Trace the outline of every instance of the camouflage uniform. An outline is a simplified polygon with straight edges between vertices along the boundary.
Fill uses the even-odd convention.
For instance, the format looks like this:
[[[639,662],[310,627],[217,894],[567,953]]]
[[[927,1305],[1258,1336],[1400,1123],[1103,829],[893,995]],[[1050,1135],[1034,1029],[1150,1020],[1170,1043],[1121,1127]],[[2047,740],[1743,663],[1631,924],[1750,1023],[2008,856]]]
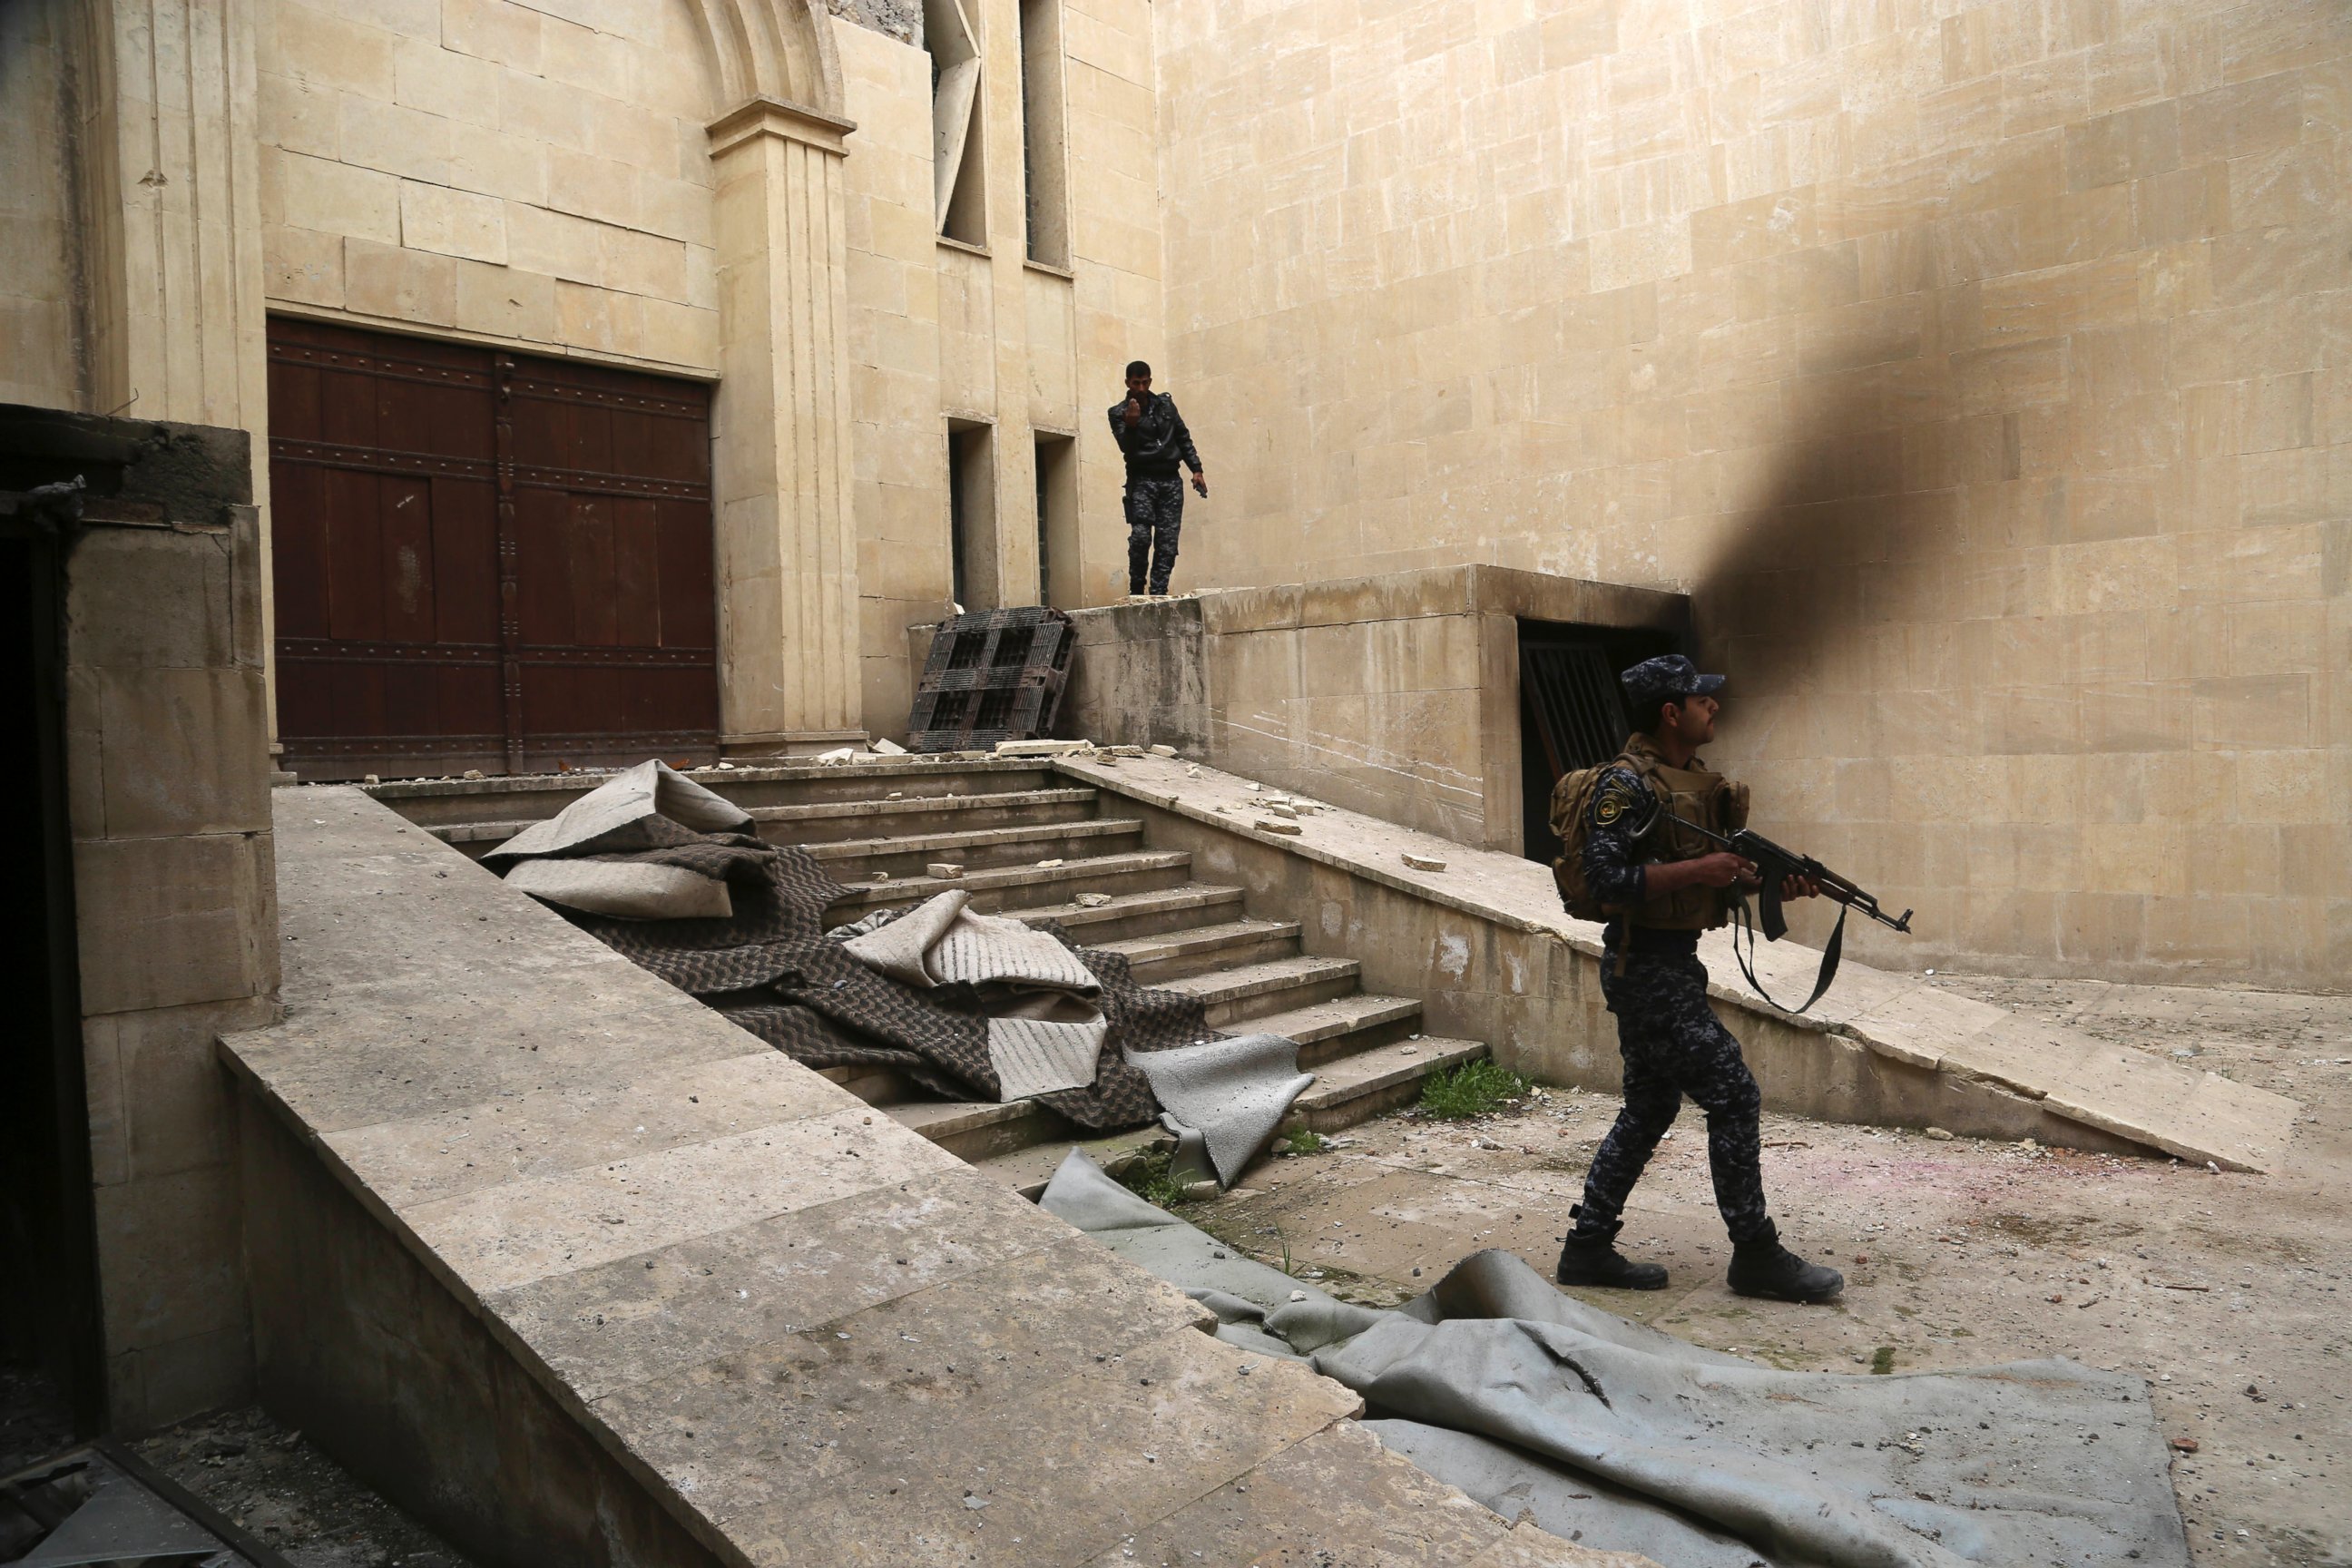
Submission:
[[[1661,1138],[1675,1119],[1685,1094],[1707,1117],[1710,1169],[1719,1211],[1734,1242],[1754,1241],[1770,1231],[1760,1173],[1759,1092],[1737,1042],[1707,1005],[1706,972],[1696,954],[1696,932],[1632,928],[1622,916],[1608,924],[1602,985],[1607,1006],[1617,1016],[1623,1070],[1623,1107],[1591,1164],[1576,1222],[1580,1234],[1597,1234],[1612,1226]],[[1619,767],[1603,775],[1594,794],[1584,853],[1585,875],[1595,896],[1604,904],[1632,908],[1644,898],[1643,839],[1657,821],[1656,796],[1631,768]]]
[[[1166,594],[1177,553],[1184,502],[1183,481],[1177,478],[1149,478],[1130,475],[1126,481],[1125,510],[1129,526],[1129,593],[1144,593],[1148,570],[1150,593]]]
[[[1198,476],[1202,467],[1187,426],[1169,394],[1146,394],[1138,421],[1130,426],[1124,418],[1125,399],[1109,406],[1109,426],[1122,454],[1126,469],[1125,513],[1129,528],[1129,593],[1139,594],[1148,590],[1153,594],[1166,594],[1177,554],[1184,498],[1180,466]]]

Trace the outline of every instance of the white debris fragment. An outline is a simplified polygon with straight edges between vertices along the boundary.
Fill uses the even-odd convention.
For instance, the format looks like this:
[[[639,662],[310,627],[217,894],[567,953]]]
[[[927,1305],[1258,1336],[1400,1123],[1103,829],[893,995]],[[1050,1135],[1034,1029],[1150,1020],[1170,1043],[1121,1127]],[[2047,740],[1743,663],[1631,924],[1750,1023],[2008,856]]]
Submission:
[[[998,742],[994,750],[996,755],[1009,757],[1044,757],[1070,755],[1091,752],[1095,749],[1091,742],[1083,740],[1033,739]]]
[[[1258,830],[1279,835],[1298,836],[1302,831],[1296,822],[1287,822],[1271,819],[1258,819],[1252,825]]]
[[[1197,764],[1188,764],[1186,771],[1186,776],[1195,778],[1200,777],[1201,770]]]
[[[1150,754],[1164,757],[1174,757],[1179,754],[1176,748],[1170,745],[1155,743],[1148,748]]]
[[[1246,791],[1253,793],[1262,793],[1262,785],[1255,782],[1245,781],[1244,786]]]
[[[467,769],[462,776],[468,781],[478,781],[483,779],[485,775],[481,769]]]
[[[927,875],[935,879],[957,879],[964,876],[964,867],[959,863],[929,863],[926,868]]]
[[[1412,869],[1433,872],[1441,872],[1446,869],[1446,863],[1444,859],[1404,851],[1401,856],[1403,865]]]
[[[1049,858],[1034,862],[1036,868],[1059,868],[1065,865],[1065,859],[1061,858]]]
[[[887,738],[878,738],[869,742],[869,748],[874,753],[883,755],[901,755],[908,754],[906,748]]]
[[[1929,1126],[1924,1130],[1924,1135],[1931,1140],[1941,1142],[1953,1141],[1956,1135],[1949,1131],[1937,1126]]]
[[[856,754],[854,749],[845,746],[822,752],[817,755],[816,760],[821,765],[832,765],[849,761]]]
[[[1083,908],[1099,908],[1110,904],[1113,900],[1111,895],[1099,892],[1083,892],[1075,896],[1073,902],[1077,906]]]
[[[1304,1302],[1309,1299],[1307,1292],[1303,1290],[1295,1289],[1289,1293],[1288,1300],[1293,1302]]]
[[[1299,815],[1297,809],[1289,805],[1279,803],[1273,803],[1268,805],[1269,811],[1277,817],[1287,819],[1296,819]]]

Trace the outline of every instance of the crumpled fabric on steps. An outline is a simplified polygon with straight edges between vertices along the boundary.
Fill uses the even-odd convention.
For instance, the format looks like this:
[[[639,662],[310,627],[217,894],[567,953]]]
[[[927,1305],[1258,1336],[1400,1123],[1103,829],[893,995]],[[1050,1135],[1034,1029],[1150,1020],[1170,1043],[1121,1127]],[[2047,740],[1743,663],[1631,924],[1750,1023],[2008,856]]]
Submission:
[[[1297,1068],[1297,1043],[1280,1036],[1256,1034],[1228,1037],[1182,1050],[1144,1054],[1133,1058],[1133,1065],[1143,1072],[1162,1109],[1162,1122],[1180,1141],[1173,1169],[1185,1174],[1204,1166],[1222,1186],[1230,1187],[1266,1144],[1297,1097],[1316,1080]]]
[[[1593,1549],[1637,1552],[1675,1568],[1958,1568],[1962,1564],[2083,1563],[2185,1568],[2189,1557],[2145,1382],[2058,1358],[1963,1371],[1874,1376],[1784,1372],[1698,1348],[1581,1303],[1507,1252],[1475,1252],[1423,1295],[1391,1311],[1354,1306],[1245,1257],[1136,1197],[1073,1150],[1040,1204],[1217,1312],[1219,1337],[1263,1354],[1300,1356],[1365,1397],[1382,1442],[1509,1518],[1528,1510],[1540,1529]]]

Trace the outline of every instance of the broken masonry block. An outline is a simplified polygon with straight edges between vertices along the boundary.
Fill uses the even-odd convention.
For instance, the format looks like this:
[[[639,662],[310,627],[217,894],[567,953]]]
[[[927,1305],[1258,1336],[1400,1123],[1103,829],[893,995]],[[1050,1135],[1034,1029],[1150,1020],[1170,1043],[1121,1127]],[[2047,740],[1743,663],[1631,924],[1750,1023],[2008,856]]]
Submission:
[[[1179,754],[1175,747],[1164,744],[1155,743],[1148,748],[1150,753],[1157,756],[1172,758]]]
[[[1302,830],[1297,823],[1268,819],[1259,819],[1254,823],[1254,826],[1260,831],[1288,836],[1299,836]]]
[[[929,877],[941,879],[957,879],[964,876],[964,867],[959,863],[929,863],[925,870]]]
[[[902,755],[908,754],[906,748],[886,738],[877,738],[869,742],[869,750],[877,755]]]
[[[1107,906],[1113,901],[1112,895],[1097,892],[1082,892],[1075,896],[1073,902],[1079,908],[1097,908]]]
[[[1071,755],[1094,751],[1093,742],[1083,740],[1016,740],[998,742],[994,749],[994,755],[1004,757],[1045,757]]]
[[[1407,868],[1418,870],[1439,872],[1445,870],[1447,863],[1444,859],[1404,851],[1402,855],[1402,860]]]

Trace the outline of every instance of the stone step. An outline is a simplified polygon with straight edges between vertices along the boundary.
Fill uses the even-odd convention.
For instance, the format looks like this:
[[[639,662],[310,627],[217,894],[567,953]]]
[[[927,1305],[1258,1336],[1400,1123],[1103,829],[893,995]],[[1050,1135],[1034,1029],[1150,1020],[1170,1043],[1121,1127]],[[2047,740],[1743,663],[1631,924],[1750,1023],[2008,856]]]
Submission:
[[[1118,1175],[1139,1155],[1160,1149],[1173,1149],[1176,1140],[1161,1127],[1155,1125],[1086,1141],[1047,1141],[974,1161],[975,1168],[1034,1203],[1072,1148],[1079,1149],[1110,1174]]]
[[[1013,911],[1015,917],[1032,924],[1058,923],[1082,946],[1107,945],[1119,941],[1195,926],[1204,922],[1239,919],[1243,912],[1243,890],[1237,887],[1189,883],[1176,888],[1111,895],[1108,903],[1082,906],[1074,902],[1048,905]]]
[[[1243,918],[1158,934],[1102,943],[1103,949],[1125,956],[1137,981],[1160,986],[1176,978],[1295,955],[1301,929],[1297,921],[1265,921]]]
[[[1209,973],[1186,976],[1167,982],[1164,988],[1195,996],[1204,1004],[1210,1026],[1230,1033],[1257,1032],[1260,1018],[1347,994],[1356,990],[1360,966],[1355,960],[1299,955],[1264,961]]]
[[[1292,1039],[1300,1045],[1299,1066],[1307,1070],[1319,1070],[1322,1065],[1340,1057],[1406,1038],[1419,1027],[1423,1006],[1416,999],[1354,993],[1291,1010],[1255,1017],[1247,1023],[1248,1031],[1270,1033]]]
[[[1045,859],[1072,860],[1140,848],[1144,825],[1134,818],[1088,818],[1082,820],[1013,826],[811,844],[808,851],[825,865],[829,874],[845,880],[872,880],[877,872],[888,872],[893,879],[919,875],[929,863],[947,862],[961,865],[969,871],[998,867],[1034,866]]]
[[[1315,1068],[1318,1082],[1297,1099],[1282,1125],[1284,1131],[1304,1128],[1322,1134],[1338,1131],[1419,1100],[1424,1079],[1440,1070],[1487,1057],[1488,1047],[1479,1042],[1425,1037],[1420,1039],[1398,1042],[1349,1055]]]
[[[815,845],[852,838],[886,838],[929,833],[1080,820],[1095,816],[1098,793],[1090,787],[940,793],[933,781],[922,780],[929,787],[923,793],[899,792],[879,798],[749,807],[762,837],[774,843]]]
[[[1067,1142],[1076,1136],[1076,1129],[1066,1119],[1031,1100],[999,1103],[916,1099],[882,1106],[890,1118],[968,1163],[975,1163],[1051,1141]]]
[[[919,1112],[915,1106],[889,1107],[889,1115],[921,1131],[1034,1202],[1071,1148],[1076,1146],[1114,1175],[1142,1152],[1173,1144],[1172,1136],[1155,1125],[1088,1140],[1053,1131],[1063,1120],[1046,1113],[1024,1114],[1017,1107],[973,1105]],[[1305,1129],[1329,1135],[1418,1100],[1424,1079],[1442,1069],[1486,1057],[1487,1049],[1477,1042],[1432,1038],[1387,1045],[1314,1068],[1318,1079],[1295,1103],[1281,1130]]]
[[[869,757],[855,763],[820,764],[806,759],[771,764],[695,770],[689,777],[749,810],[770,806],[882,799],[895,792],[906,796],[1051,791],[1071,787],[1063,776],[1034,761],[930,761],[910,757]],[[411,823],[430,828],[453,825],[536,821],[552,816],[612,776],[606,773],[575,773],[463,780],[411,780],[361,786],[366,794],[390,806]]]
[[[1024,912],[1067,901],[1077,892],[1134,893],[1181,887],[1189,882],[1190,852],[1142,850],[1066,861],[1055,868],[1031,866],[982,868],[953,879],[916,877],[846,884],[828,911],[828,920],[854,920],[874,908],[914,904],[954,887],[971,892],[971,908],[977,912]]]

